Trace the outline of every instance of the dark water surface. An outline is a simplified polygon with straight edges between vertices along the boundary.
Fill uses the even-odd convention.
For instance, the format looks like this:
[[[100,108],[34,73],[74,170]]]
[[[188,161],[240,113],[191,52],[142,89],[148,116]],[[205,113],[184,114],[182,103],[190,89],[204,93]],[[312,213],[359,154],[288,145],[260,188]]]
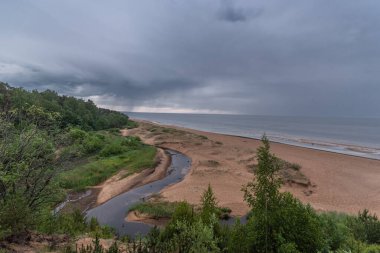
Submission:
[[[142,201],[142,199],[160,191],[167,186],[181,181],[189,171],[191,164],[190,158],[178,152],[170,150],[165,150],[171,157],[171,164],[168,169],[166,177],[160,180],[135,188],[127,192],[115,197],[101,205],[87,211],[86,216],[88,218],[94,217],[98,219],[99,223],[103,225],[107,225],[114,228],[119,235],[127,235],[133,237],[139,234],[147,234],[152,227],[147,224],[136,222],[126,222],[125,218],[129,209],[135,204]]]
[[[338,118],[316,117],[274,116],[234,115],[194,114],[160,113],[141,113],[125,112],[132,118],[146,120],[164,124],[184,127],[211,132],[241,136],[255,138],[260,138],[265,133],[272,141],[299,146],[328,151],[376,159],[380,159],[380,118]]]

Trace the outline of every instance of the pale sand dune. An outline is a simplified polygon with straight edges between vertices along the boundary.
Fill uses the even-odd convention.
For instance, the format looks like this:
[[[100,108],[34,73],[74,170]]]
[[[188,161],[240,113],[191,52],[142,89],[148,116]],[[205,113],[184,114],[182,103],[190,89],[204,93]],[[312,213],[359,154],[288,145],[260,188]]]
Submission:
[[[244,215],[249,209],[243,199],[243,195],[241,191],[242,186],[252,179],[253,175],[246,166],[252,163],[255,151],[260,145],[260,141],[247,138],[231,136],[169,126],[180,131],[179,132],[171,131],[164,133],[148,131],[158,125],[141,121],[138,129],[128,130],[125,134],[132,134],[140,136],[145,142],[177,150],[184,153],[192,159],[192,169],[182,182],[168,187],[162,191],[163,197],[170,201],[186,200],[195,204],[199,203],[200,196],[210,182],[221,205],[230,207],[235,215]],[[310,179],[313,186],[307,188],[299,186],[284,186],[283,190],[290,191],[305,203],[309,203],[318,210],[328,210],[355,213],[365,208],[380,215],[380,161],[315,150],[277,143],[271,143],[272,152],[284,160],[302,165],[301,171]],[[312,195],[306,195],[304,190],[312,191]],[[200,135],[206,136],[207,139],[198,137]],[[209,159],[218,163],[212,162],[208,164]]]

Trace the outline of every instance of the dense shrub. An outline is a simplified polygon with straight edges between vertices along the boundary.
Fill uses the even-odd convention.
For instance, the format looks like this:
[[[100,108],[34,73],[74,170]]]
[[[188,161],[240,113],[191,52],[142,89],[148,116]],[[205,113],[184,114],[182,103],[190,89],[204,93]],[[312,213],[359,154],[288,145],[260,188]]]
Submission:
[[[38,231],[49,234],[63,234],[73,236],[80,235],[88,232],[92,236],[98,236],[102,238],[112,238],[115,234],[114,230],[107,226],[101,226],[95,218],[90,219],[90,221],[86,221],[85,216],[78,210],[68,213],[61,213],[53,215],[50,212],[45,214],[43,218],[37,227]]]
[[[354,235],[357,240],[363,241],[370,244],[380,244],[380,222],[375,214],[370,214],[368,210],[364,209],[361,213],[360,211],[357,217],[351,217],[348,222],[348,226],[352,229]]]
[[[80,129],[76,128],[71,128],[69,131],[69,135],[73,142],[77,141],[78,142],[82,142],[87,135],[87,132],[84,131]]]
[[[98,151],[102,148],[105,143],[103,138],[98,135],[93,134],[88,136],[84,139],[82,146],[83,144],[83,148],[86,154],[90,154],[94,153]]]
[[[123,146],[122,146],[120,142],[114,142],[107,145],[100,151],[99,156],[104,157],[109,157],[115,155],[121,154],[125,150]]]
[[[246,253],[250,252],[250,243],[247,236],[249,227],[245,225],[240,223],[239,219],[237,219],[235,223],[231,228],[227,229],[227,234],[226,238],[227,240],[226,251],[230,253],[240,252],[242,253]]]
[[[324,251],[335,251],[339,249],[344,250],[349,250],[349,244],[352,237],[351,231],[347,225],[348,215],[331,212],[327,212],[325,213],[321,213],[319,216],[321,224],[324,237]]]
[[[141,146],[142,144],[141,139],[137,136],[126,136],[122,142],[122,145],[127,147],[131,149],[132,148],[136,148]]]
[[[369,246],[365,246],[364,250],[363,248],[363,253],[380,253],[380,245],[368,245]]]
[[[0,241],[7,238],[11,236],[19,237],[26,233],[28,229],[34,227],[35,223],[34,217],[35,213],[29,207],[25,198],[21,196],[13,195],[2,202],[0,206]]]
[[[172,216],[172,221],[174,222],[178,220],[179,221],[184,221],[190,223],[194,222],[195,218],[195,214],[194,210],[192,206],[186,202],[180,202],[174,212]]]

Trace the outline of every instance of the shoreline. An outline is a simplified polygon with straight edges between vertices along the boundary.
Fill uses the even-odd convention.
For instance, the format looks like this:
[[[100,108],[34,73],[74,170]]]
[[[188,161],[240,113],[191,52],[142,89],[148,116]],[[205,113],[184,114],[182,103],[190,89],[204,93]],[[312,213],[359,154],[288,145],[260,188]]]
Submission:
[[[189,173],[182,182],[168,187],[161,191],[162,196],[169,201],[177,201],[186,200],[193,204],[199,203],[200,195],[209,182],[212,185],[221,204],[231,208],[234,216],[242,216],[249,210],[242,197],[241,186],[253,179],[253,174],[246,168],[252,165],[248,162],[254,155],[256,148],[260,145],[260,141],[251,137],[229,135],[209,132],[168,125],[154,123],[144,120],[136,120],[141,126],[136,129],[128,130],[129,134],[138,135],[144,142],[161,147],[173,149],[183,153],[190,157],[194,162]],[[303,202],[311,204],[317,211],[333,211],[344,212],[353,214],[366,208],[375,213],[380,214],[380,199],[375,197],[380,193],[378,186],[380,179],[380,160],[361,157],[281,143],[271,141],[272,152],[282,159],[300,164],[302,173],[311,181],[311,186],[306,188],[298,185],[285,185],[282,190],[290,192]],[[160,134],[153,132],[154,128],[168,128],[167,133],[161,131]],[[213,168],[204,161],[215,161],[219,164]],[[195,136],[205,136],[206,140],[201,140]],[[221,142],[225,145],[217,145]]]
[[[371,147],[361,146],[357,144],[349,144],[333,142],[329,142],[323,143],[323,141],[314,140],[302,138],[300,142],[307,145],[297,144],[296,140],[294,143],[288,142],[283,142],[276,140],[270,140],[271,143],[281,144],[319,151],[324,152],[328,152],[336,154],[349,156],[368,159],[380,161],[380,157],[376,158],[371,156],[366,156],[363,154],[370,154],[368,155],[375,154],[370,152],[361,151],[363,155],[355,154],[348,152],[354,152],[358,153],[357,149],[379,149],[375,147]],[[191,128],[169,124],[166,124],[154,121],[145,120],[143,119],[131,118],[131,120],[138,122],[143,122],[160,126],[164,127],[175,128],[192,131],[197,131],[206,133],[224,135],[226,136],[244,138],[259,141],[261,140],[261,138],[241,135],[235,134],[231,134],[219,132],[214,132],[206,130]],[[339,152],[339,150],[327,149],[323,148],[323,146],[330,146],[336,145],[337,146],[343,146],[349,150]],[[316,146],[312,147],[315,143]]]

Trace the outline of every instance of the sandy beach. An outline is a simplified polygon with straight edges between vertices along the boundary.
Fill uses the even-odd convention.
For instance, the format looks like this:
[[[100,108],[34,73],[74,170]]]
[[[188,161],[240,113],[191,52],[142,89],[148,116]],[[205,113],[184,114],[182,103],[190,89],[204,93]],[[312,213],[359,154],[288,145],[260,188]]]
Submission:
[[[144,121],[139,121],[139,127],[135,129],[125,130],[124,134],[139,136],[143,141],[149,144],[172,149],[182,152],[192,159],[192,169],[182,182],[165,188],[161,193],[164,200],[175,201],[185,200],[198,205],[200,196],[209,183],[212,185],[220,205],[232,208],[232,214],[237,216],[246,214],[249,208],[244,201],[241,187],[253,178],[252,168],[255,164],[255,151],[260,145],[260,140],[212,133],[177,127],[159,125]],[[308,178],[310,183],[306,185],[294,183],[284,185],[283,190],[289,191],[302,201],[311,204],[317,211],[335,211],[351,213],[355,213],[366,208],[380,215],[380,161],[299,147],[277,143],[271,143],[272,152],[280,158],[292,163],[301,165],[300,172]]]

